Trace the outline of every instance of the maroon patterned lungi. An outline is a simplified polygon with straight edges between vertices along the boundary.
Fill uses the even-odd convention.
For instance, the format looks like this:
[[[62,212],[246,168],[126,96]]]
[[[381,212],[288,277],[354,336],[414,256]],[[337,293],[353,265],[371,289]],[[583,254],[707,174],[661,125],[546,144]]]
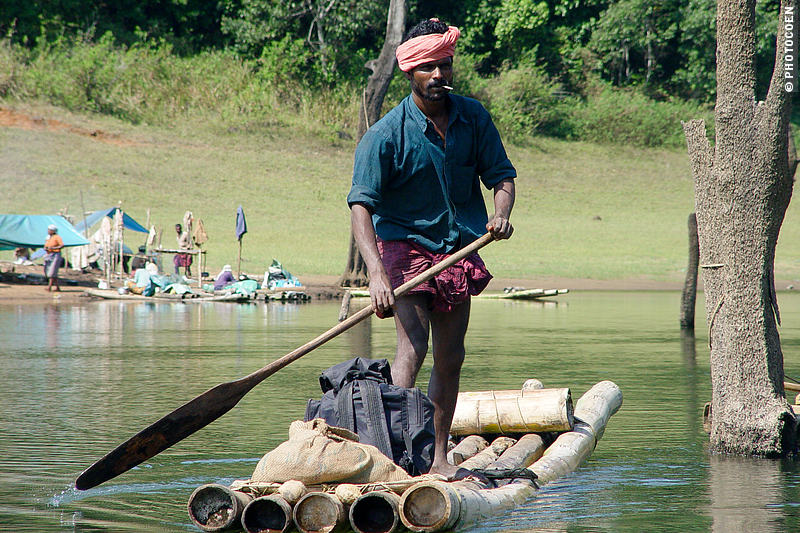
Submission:
[[[473,253],[436,275],[433,279],[419,285],[405,294],[427,294],[432,295],[431,310],[447,312],[452,311],[455,306],[467,300],[470,295],[477,295],[485,289],[492,277],[478,253]],[[449,254],[434,253],[411,241],[404,240],[384,241],[377,237],[377,245],[393,290],[437,263],[447,258]]]
[[[184,253],[179,253],[174,256],[173,262],[175,267],[190,267],[192,264],[192,255]]]

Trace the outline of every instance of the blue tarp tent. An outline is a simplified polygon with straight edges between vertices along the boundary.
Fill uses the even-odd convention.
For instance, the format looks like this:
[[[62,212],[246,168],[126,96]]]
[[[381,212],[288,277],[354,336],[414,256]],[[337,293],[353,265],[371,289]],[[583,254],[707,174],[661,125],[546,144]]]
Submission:
[[[90,228],[104,217],[113,218],[118,209],[117,207],[112,207],[112,208],[100,210],[94,212],[87,216],[85,221],[80,221],[75,225],[75,229],[79,232],[83,232],[87,226]],[[127,214],[123,212],[123,225],[125,229],[143,233],[148,233],[150,232]]]
[[[18,247],[37,248],[42,247],[48,236],[48,226],[53,223],[58,229],[58,233],[64,242],[65,247],[86,245],[90,243],[64,218],[56,215],[18,215],[10,214],[4,215],[0,214],[0,250],[12,250]]]

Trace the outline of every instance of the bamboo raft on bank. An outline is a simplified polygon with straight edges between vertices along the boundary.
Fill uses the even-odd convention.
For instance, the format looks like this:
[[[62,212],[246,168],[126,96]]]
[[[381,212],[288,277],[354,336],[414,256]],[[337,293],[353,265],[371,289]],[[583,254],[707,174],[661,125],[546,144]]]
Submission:
[[[84,293],[90,296],[105,299],[135,301],[145,301],[172,302],[182,303],[219,302],[242,303],[252,301],[248,296],[240,294],[223,294],[205,295],[193,293],[180,294],[164,293],[157,293],[152,296],[147,296],[128,293],[122,294],[114,289],[99,289],[89,288],[84,290]]]
[[[488,486],[473,477],[448,483],[442,476],[430,474],[401,481],[307,486],[296,480],[283,483],[259,483],[239,479],[229,486],[214,484],[199,486],[188,499],[188,511],[192,522],[206,532],[242,528],[249,533],[284,532],[294,528],[302,532],[336,532],[350,528],[359,533],[392,533],[406,529],[416,532],[431,532],[463,529],[517,507],[534,496],[539,487],[574,471],[591,455],[609,420],[622,404],[622,392],[612,381],[603,381],[593,386],[572,406],[569,389],[551,389],[525,388],[519,391],[493,391],[459,394],[457,409],[464,432],[472,428],[484,432],[463,439],[448,455],[448,460],[463,467],[512,477]],[[486,405],[496,405],[496,413],[492,415]],[[563,429],[538,429],[556,424]],[[537,418],[537,410],[546,414]]]
[[[537,288],[533,289],[515,288],[509,288],[501,292],[485,292],[472,297],[479,299],[499,299],[522,300],[537,300],[543,298],[556,296],[569,293],[569,289],[545,289]],[[370,298],[369,291],[365,289],[354,289],[348,291],[351,298]]]
[[[528,289],[511,287],[504,289],[501,293],[491,292],[485,292],[475,296],[473,298],[484,299],[500,299],[523,300],[534,300],[547,297],[552,297],[568,293],[569,289],[540,289],[542,288]]]

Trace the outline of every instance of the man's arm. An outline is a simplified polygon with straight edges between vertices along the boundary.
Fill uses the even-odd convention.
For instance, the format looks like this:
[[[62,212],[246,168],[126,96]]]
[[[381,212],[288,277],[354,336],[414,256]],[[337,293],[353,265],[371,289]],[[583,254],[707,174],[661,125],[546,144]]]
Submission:
[[[507,179],[498,183],[494,188],[494,202],[495,212],[490,218],[486,226],[487,231],[491,232],[496,240],[509,239],[513,232],[513,227],[509,220],[515,199],[515,185],[513,179]]]
[[[369,289],[372,306],[378,316],[383,317],[388,310],[394,305],[395,301],[388,275],[384,267],[377,247],[376,238],[370,211],[362,203],[354,203],[351,207],[351,225],[354,238],[367,267],[370,282]]]

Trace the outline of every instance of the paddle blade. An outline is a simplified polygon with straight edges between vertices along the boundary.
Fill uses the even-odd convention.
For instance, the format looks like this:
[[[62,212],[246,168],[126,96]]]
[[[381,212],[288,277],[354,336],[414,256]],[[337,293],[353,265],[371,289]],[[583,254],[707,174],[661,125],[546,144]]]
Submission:
[[[79,490],[86,490],[94,487],[127,471],[168,448],[219,418],[236,405],[239,401],[255,384],[252,379],[244,378],[218,385],[190,401],[143,430],[122,444],[85,470],[76,480],[75,487]]]

